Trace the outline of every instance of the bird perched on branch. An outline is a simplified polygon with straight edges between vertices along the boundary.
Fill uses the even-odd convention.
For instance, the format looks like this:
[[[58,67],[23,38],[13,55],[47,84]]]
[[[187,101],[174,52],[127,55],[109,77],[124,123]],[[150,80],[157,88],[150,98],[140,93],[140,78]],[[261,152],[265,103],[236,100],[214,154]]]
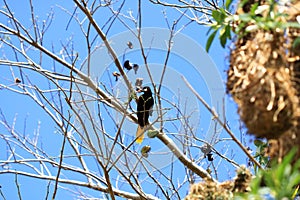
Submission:
[[[123,65],[123,68],[127,69],[128,71],[132,69],[133,69],[135,73],[136,75],[139,67],[139,65],[138,64],[134,64],[132,63],[128,60],[126,60]]]
[[[149,121],[148,121],[150,113],[154,104],[154,100],[152,96],[152,92],[150,88],[151,87],[145,86],[147,87],[143,87],[141,91],[139,91],[144,93],[137,99],[137,112],[138,124],[138,128],[136,134],[137,139],[136,142],[141,144],[144,138],[144,132],[146,129],[146,127],[149,123]]]
[[[127,60],[126,60],[123,65],[124,68],[128,70],[131,70],[133,68],[133,64],[129,62],[131,61]]]

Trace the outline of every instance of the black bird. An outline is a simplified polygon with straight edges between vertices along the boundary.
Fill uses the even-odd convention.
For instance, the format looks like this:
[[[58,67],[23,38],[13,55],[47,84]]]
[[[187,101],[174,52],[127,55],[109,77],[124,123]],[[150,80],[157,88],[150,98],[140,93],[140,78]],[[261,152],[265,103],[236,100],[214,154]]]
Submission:
[[[207,154],[208,160],[209,161],[213,161],[214,160],[213,155],[211,152]]]
[[[139,67],[139,65],[137,64],[133,64],[133,69],[135,73],[136,75]]]
[[[119,73],[115,71],[114,73],[113,71],[112,75],[115,77],[115,81],[118,81],[118,77],[120,76],[120,73]]]
[[[136,134],[137,139],[136,142],[141,144],[144,138],[144,134],[145,128],[149,123],[148,118],[149,120],[149,115],[151,111],[154,104],[154,100],[152,96],[152,92],[150,88],[150,87],[147,86],[142,88],[141,92],[143,92],[144,93],[140,96],[139,97],[137,101],[137,112],[138,124],[138,128]]]
[[[127,69],[127,70],[131,70],[133,67],[132,62],[131,64],[129,60],[126,60],[123,65],[123,67]]]

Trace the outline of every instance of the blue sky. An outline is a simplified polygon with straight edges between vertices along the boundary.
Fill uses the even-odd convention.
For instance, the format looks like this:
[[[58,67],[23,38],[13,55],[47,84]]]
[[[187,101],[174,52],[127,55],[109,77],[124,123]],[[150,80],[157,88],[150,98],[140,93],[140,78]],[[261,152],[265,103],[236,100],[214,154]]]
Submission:
[[[62,140],[61,135],[57,132],[57,128],[41,108],[36,105],[30,98],[1,89],[0,109],[8,123],[13,124],[16,118],[15,129],[32,139],[39,132],[39,143],[49,155],[59,156]],[[71,39],[75,50],[79,55],[79,63],[83,62],[87,53],[85,42],[82,38],[80,28],[74,19],[70,21],[70,16],[65,13],[64,8],[70,12],[74,10],[74,2],[60,1],[54,3],[50,1],[45,2],[33,1],[36,15],[40,19],[39,23],[42,24],[42,20],[47,18],[47,14],[53,10],[54,20],[45,35],[44,45],[48,48],[53,48],[55,53],[59,53],[62,44],[67,44]],[[176,92],[176,84],[180,84],[180,80],[171,78],[179,74],[184,75],[203,97],[207,101],[212,104],[209,87],[213,88],[215,92],[221,92],[222,88],[207,85],[206,78],[197,73],[198,69],[207,65],[206,61],[200,62],[201,66],[193,66],[192,62],[184,59],[183,53],[179,54],[172,52],[169,63],[170,69],[174,69],[174,74],[170,73],[171,80],[165,80],[163,93],[175,102],[179,100]],[[171,24],[180,14],[173,9],[153,5],[147,1],[143,1],[142,18],[142,27],[168,28],[166,20]],[[43,180],[31,179],[27,177],[17,176],[18,182],[21,186],[21,192],[23,199],[44,199],[47,193],[46,189],[49,182]],[[229,50],[222,49],[217,40],[212,45],[209,55],[214,64],[208,67],[216,67],[225,85]],[[236,133],[236,137],[244,139],[245,129],[241,131],[236,106],[228,96],[224,93],[225,102],[226,118],[231,129]],[[205,47],[208,28],[191,22],[181,33],[200,46]],[[16,17],[30,30],[31,22],[29,2],[23,1],[19,3],[9,3]],[[6,174],[0,176],[1,191],[7,199],[17,199],[15,179],[16,175]],[[193,104],[201,110],[198,131],[203,139],[207,139],[207,130],[211,121],[211,116],[195,98],[191,97],[189,104]],[[241,153],[233,142],[222,142],[215,147],[221,152],[225,152],[228,157],[233,158],[238,163],[246,163],[245,155]],[[234,177],[234,168],[217,157],[214,165],[219,166],[218,175],[220,181]],[[163,64],[165,51],[158,49],[153,49],[150,54],[148,62],[159,67]],[[0,65],[0,84],[13,85],[13,80],[9,67]],[[113,39],[128,29],[117,20],[107,35],[115,43],[120,40]],[[36,84],[45,89],[49,86],[46,80],[38,75],[28,72],[33,85]],[[112,14],[108,10],[95,14],[95,19],[102,27]],[[123,10],[124,14],[131,10],[136,17],[137,1],[127,1]],[[75,194],[63,189],[59,189],[57,199],[75,199]],[[128,51],[126,58],[138,63],[143,63],[138,51]],[[7,159],[8,146],[0,139],[1,149],[0,160]],[[145,140],[154,150],[161,149],[161,143],[157,143],[156,139]],[[6,48],[1,48],[1,57],[13,58],[12,52]],[[108,73],[102,75],[94,75],[98,80],[109,85]],[[47,69],[53,69],[53,62],[46,57],[43,61],[43,67]],[[73,190],[78,189],[102,199],[97,192],[87,189],[71,187]],[[102,56],[103,50],[99,49],[94,53],[95,65],[102,62],[96,56]],[[105,72],[112,72],[116,69],[114,65],[108,63],[105,68]],[[64,172],[64,177],[75,177],[82,181],[84,178],[68,172]],[[185,55],[192,55],[199,56],[195,50],[184,47],[187,51]],[[111,88],[121,89],[123,85],[112,82]],[[178,25],[178,29],[183,25],[188,23],[187,19],[183,18]],[[96,171],[93,159],[87,159],[92,169]],[[175,160],[175,165],[178,171],[185,169]],[[7,130],[4,126],[0,126],[1,134],[7,134]],[[230,138],[223,130],[220,135],[221,138]],[[1,14],[0,23],[6,24],[7,20]],[[168,128],[171,138],[174,131],[170,124]],[[184,194],[188,187],[187,183],[180,192]],[[134,80],[135,76],[132,71],[127,74]],[[176,113],[171,111],[168,114],[171,119]],[[107,129],[113,132],[116,128],[107,126]],[[203,167],[210,164],[203,159]],[[78,16],[82,19],[82,13],[77,9]],[[70,147],[66,146],[66,153],[71,152]],[[70,163],[77,165],[75,160],[69,159]],[[102,40],[98,38],[95,44],[100,44]],[[193,152],[196,156],[198,150],[194,148]],[[165,101],[164,107],[171,106]],[[54,185],[50,185],[50,190],[51,194]],[[52,173],[56,174],[56,169],[52,168]],[[187,96],[191,96],[189,92],[185,90]],[[128,128],[136,124],[129,123]],[[19,71],[14,69],[17,77]],[[223,108],[216,107],[217,112]],[[163,10],[168,18],[164,18]],[[62,188],[70,186],[62,184]],[[132,27],[132,22],[126,21]],[[163,169],[169,171],[169,166]],[[151,193],[150,187],[146,192]],[[210,72],[209,68],[203,71]],[[183,179],[179,175],[177,179]],[[68,22],[70,26],[66,29]],[[58,63],[56,68],[60,69]],[[108,26],[104,26],[105,31]],[[249,142],[247,138],[244,142]],[[143,74],[140,69],[141,77]],[[112,176],[117,175],[113,172]],[[31,54],[36,56],[35,52]]]

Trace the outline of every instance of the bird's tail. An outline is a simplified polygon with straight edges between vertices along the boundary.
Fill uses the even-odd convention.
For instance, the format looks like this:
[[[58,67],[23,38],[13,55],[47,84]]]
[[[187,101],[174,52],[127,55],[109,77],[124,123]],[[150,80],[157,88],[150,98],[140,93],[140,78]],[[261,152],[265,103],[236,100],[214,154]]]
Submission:
[[[138,144],[142,143],[143,139],[144,139],[144,135],[145,127],[141,127],[139,124],[136,132],[136,134],[137,140],[136,138],[136,143],[140,143]]]

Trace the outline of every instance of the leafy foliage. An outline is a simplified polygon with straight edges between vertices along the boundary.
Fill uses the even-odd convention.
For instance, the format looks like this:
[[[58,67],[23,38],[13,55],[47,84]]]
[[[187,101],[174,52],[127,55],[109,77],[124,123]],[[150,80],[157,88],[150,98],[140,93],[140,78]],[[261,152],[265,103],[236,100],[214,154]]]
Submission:
[[[244,36],[246,34],[257,30],[261,30],[274,31],[283,30],[290,27],[293,28],[300,28],[300,24],[296,22],[288,22],[286,19],[288,15],[280,11],[276,8],[278,3],[274,0],[269,0],[267,4],[263,5],[259,5],[258,3],[253,4],[249,12],[247,13],[238,13],[234,15],[229,14],[227,10],[233,1],[227,0],[225,6],[226,4],[226,9],[222,8],[217,10],[212,11],[212,16],[215,21],[211,26],[208,33],[212,30],[213,31],[208,38],[206,46],[206,51],[209,51],[211,44],[215,37],[217,32],[219,32],[219,37],[221,45],[224,48],[227,42],[227,40],[231,40],[231,30],[240,37]]]
[[[291,163],[295,154],[296,150],[297,149],[293,149],[283,160],[281,164],[273,164],[271,169],[267,170],[259,170],[255,177],[251,183],[251,190],[249,193],[241,194],[240,196],[236,196],[235,199],[274,199],[278,200],[287,199],[294,199],[298,191],[298,186],[297,186],[300,182],[300,160],[296,163],[292,165]]]
[[[213,30],[208,39],[206,45],[206,51],[209,51],[209,49],[217,33],[218,31],[220,35],[219,36],[220,42],[223,48],[225,47],[227,40],[227,39],[231,39],[231,28],[230,24],[227,20],[228,18],[228,14],[226,10],[222,8],[221,9],[212,11],[212,17],[214,18],[215,22],[211,27],[208,32],[208,33],[212,30]]]
[[[256,145],[256,151],[254,156],[262,166],[266,167],[269,162],[269,157],[265,155],[267,154],[265,152],[268,145],[267,143],[257,139],[254,142],[255,147]],[[255,167],[256,171],[258,169],[256,165]]]

